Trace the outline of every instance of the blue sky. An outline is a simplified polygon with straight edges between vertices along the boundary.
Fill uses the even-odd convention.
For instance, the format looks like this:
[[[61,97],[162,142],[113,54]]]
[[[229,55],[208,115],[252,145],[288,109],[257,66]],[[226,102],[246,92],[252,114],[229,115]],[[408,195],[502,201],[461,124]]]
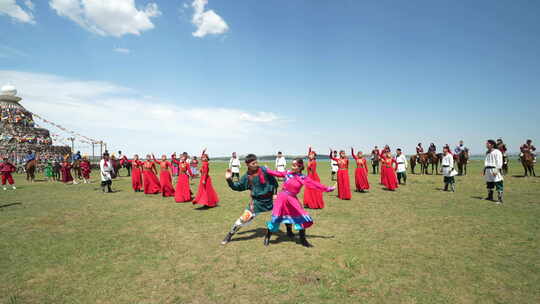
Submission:
[[[540,1],[301,1],[190,0],[168,1],[116,0],[117,6],[100,5],[96,0],[69,0],[27,1],[0,0],[0,83],[10,82],[16,85],[26,108],[91,137],[105,140],[113,147],[132,153],[187,151],[196,152],[206,145],[214,155],[226,155],[233,151],[269,154],[281,150],[288,154],[304,153],[310,143],[322,154],[331,146],[337,149],[353,146],[364,151],[386,144],[412,152],[417,142],[455,145],[460,138],[476,153],[482,153],[485,138],[503,137],[513,152],[527,137],[538,141],[540,108]]]

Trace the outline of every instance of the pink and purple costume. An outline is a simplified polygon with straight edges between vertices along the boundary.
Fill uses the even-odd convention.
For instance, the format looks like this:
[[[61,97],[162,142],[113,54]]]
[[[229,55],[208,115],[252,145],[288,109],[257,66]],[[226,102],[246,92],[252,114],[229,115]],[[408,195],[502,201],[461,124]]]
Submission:
[[[272,176],[286,178],[283,187],[274,203],[271,221],[267,222],[267,227],[272,232],[279,230],[280,223],[293,224],[296,230],[302,230],[308,228],[313,225],[313,221],[309,214],[305,211],[297,197],[303,186],[315,190],[326,192],[330,192],[334,190],[334,187],[328,187],[302,174],[294,173],[291,171],[279,172],[268,169],[266,169],[267,173]]]

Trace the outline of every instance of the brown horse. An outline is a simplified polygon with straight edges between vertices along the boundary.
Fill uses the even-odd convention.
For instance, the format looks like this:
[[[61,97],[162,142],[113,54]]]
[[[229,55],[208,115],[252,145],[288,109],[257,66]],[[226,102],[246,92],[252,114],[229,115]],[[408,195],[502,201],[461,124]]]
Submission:
[[[27,162],[25,166],[26,177],[27,181],[34,182],[35,178],[36,164],[36,160],[34,159],[32,160]]]
[[[508,174],[508,168],[509,160],[507,155],[505,154],[503,154],[503,158],[502,173],[504,175]]]
[[[431,170],[432,168],[431,174],[433,175],[435,171],[435,174],[438,174],[438,167],[442,160],[442,154],[440,153],[438,154],[434,152],[428,152],[428,163],[431,164]],[[426,174],[427,172],[427,167],[426,169]]]
[[[410,163],[412,172],[412,174],[416,174],[415,171],[416,163],[420,164],[421,173],[419,174],[428,174],[428,166],[429,160],[428,153],[420,153],[422,154],[412,155],[410,159]]]
[[[458,154],[456,158],[458,169],[458,175],[467,175],[467,165],[469,158],[469,152],[467,148],[466,148]]]
[[[537,176],[535,175],[534,166],[534,158],[531,152],[527,151],[524,151],[521,157],[521,162],[524,168],[524,175],[525,177],[529,175],[532,176]]]

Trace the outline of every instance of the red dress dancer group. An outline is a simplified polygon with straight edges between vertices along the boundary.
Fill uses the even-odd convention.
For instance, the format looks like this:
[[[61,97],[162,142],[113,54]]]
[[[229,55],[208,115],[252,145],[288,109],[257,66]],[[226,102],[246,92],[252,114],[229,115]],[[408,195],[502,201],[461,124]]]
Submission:
[[[387,152],[382,153],[381,160],[381,183],[389,190],[394,191],[398,186],[398,182],[396,174],[397,164],[396,160],[391,156],[391,152],[387,151]]]
[[[370,189],[368,178],[368,171],[367,162],[363,155],[362,151],[357,154],[354,153],[354,148],[351,148],[352,157],[354,158],[357,165],[355,172],[355,179],[356,191],[360,192],[364,192]]]
[[[172,163],[168,161],[166,155],[162,155],[160,162],[156,160],[152,153],[152,158],[155,164],[158,164],[160,167],[160,175],[159,179],[160,185],[160,191],[163,197],[171,197],[175,195],[175,190],[172,185],[172,178],[171,171]]]
[[[315,188],[306,187],[304,190],[304,196],[303,203],[306,208],[315,209],[320,209],[324,208],[323,192]],[[307,167],[308,177],[312,180],[320,183],[320,178],[317,172],[317,168],[316,153],[309,146],[308,157],[308,165]]]
[[[174,153],[172,156],[172,162],[176,163],[179,169],[179,173],[176,187],[174,196],[177,203],[189,202],[192,201],[192,194],[189,182],[191,174],[190,164],[187,163],[185,155],[182,155],[180,160],[176,159],[176,155]]]
[[[209,158],[206,152],[205,148],[202,153],[200,158],[202,162],[202,166],[200,170],[200,179],[198,191],[196,196],[194,200],[193,199],[193,204],[199,204],[208,207],[216,207],[219,200],[218,195],[213,187],[211,178],[209,174]]]
[[[349,161],[346,155],[344,150],[340,151],[340,159],[333,157],[332,153],[333,149],[330,149],[330,153],[329,158],[337,162],[338,166],[337,183],[338,181],[338,198],[345,200],[350,200],[351,198],[350,182],[349,178],[348,165]]]
[[[160,193],[161,189],[160,181],[158,179],[156,175],[157,173],[156,169],[155,164],[149,155],[147,155],[147,160],[143,164],[143,176],[144,194],[156,194]]]

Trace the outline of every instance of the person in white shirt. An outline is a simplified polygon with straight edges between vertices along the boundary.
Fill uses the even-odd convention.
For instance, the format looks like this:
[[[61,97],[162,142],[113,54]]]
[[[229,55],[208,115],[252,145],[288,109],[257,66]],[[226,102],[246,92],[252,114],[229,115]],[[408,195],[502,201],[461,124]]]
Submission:
[[[453,193],[454,191],[455,193],[455,179],[454,177],[456,172],[454,169],[454,161],[453,156],[450,152],[450,151],[449,147],[444,147],[443,150],[444,155],[442,159],[442,165],[441,169],[443,177],[444,187],[444,191],[448,191],[448,190],[449,184]]]
[[[335,159],[330,159],[331,171],[331,179],[332,181],[336,181],[336,175],[338,171],[338,164],[336,160],[333,160],[338,158],[338,154],[336,150],[334,150],[333,153],[333,158]]]
[[[483,173],[485,178],[488,191],[488,196],[486,200],[494,201],[494,188],[498,193],[498,199],[497,204],[503,204],[503,176],[501,172],[502,167],[503,163],[503,156],[500,150],[495,148],[497,143],[491,139],[486,142],[486,146],[488,150],[486,154],[485,163],[485,167]]]
[[[240,171],[241,163],[237,156],[236,152],[234,152],[233,151],[232,156],[229,162],[229,169],[231,170],[232,174],[232,179],[236,178],[239,183],[240,177]]]
[[[276,171],[281,172],[285,172],[286,170],[286,160],[282,153],[283,152],[278,152],[277,157],[275,161],[275,167]]]
[[[402,151],[399,147],[396,151],[397,154],[396,159],[397,167],[397,171],[396,169],[398,182],[400,184],[406,185],[407,177],[406,173],[407,169],[407,161],[406,157],[402,153]],[[403,184],[401,181],[403,178]]]
[[[102,191],[104,192],[111,193],[113,192],[111,188],[112,184],[112,174],[114,170],[113,166],[109,158],[109,154],[104,152],[102,160],[100,162],[101,183]],[[105,191],[105,186],[107,189],[107,191]]]

